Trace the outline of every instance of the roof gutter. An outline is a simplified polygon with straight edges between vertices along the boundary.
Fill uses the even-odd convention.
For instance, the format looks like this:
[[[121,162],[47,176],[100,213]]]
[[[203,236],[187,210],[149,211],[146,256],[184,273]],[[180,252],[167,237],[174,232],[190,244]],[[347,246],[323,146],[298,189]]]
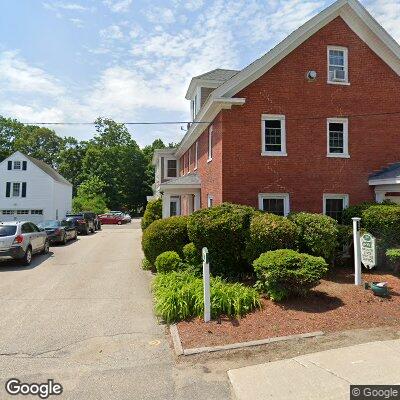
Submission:
[[[234,106],[241,106],[245,104],[246,100],[245,98],[212,98],[212,95],[204,105],[200,111],[196,119],[196,122],[193,122],[191,126],[185,135],[177,149],[174,155],[178,158],[181,157],[198,138],[201,134],[210,124],[222,109],[230,109]]]

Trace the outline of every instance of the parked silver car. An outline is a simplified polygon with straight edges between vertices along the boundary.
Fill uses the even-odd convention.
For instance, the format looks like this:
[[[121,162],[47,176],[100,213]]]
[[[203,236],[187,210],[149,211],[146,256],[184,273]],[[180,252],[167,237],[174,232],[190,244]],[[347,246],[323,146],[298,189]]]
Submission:
[[[34,223],[27,221],[20,222],[16,221],[14,222],[4,222],[0,223],[0,260],[14,259],[19,260],[25,265],[29,265],[31,262],[33,254],[40,253],[47,254],[49,251],[49,241],[46,232],[39,229]]]

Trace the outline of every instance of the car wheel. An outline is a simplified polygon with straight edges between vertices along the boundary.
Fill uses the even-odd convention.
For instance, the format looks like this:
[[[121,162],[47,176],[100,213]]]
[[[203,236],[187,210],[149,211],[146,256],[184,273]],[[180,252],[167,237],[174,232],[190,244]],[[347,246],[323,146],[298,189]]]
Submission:
[[[122,221],[118,221],[117,224],[120,225],[122,224]]]
[[[86,227],[85,235],[89,235],[90,232],[88,227]]]
[[[75,240],[79,239],[78,238],[78,233],[76,230],[73,238]]]
[[[43,252],[41,253],[46,254],[50,253],[49,252],[49,247],[50,245],[48,240],[46,240],[44,246]]]
[[[25,253],[23,258],[22,259],[22,264],[26,266],[29,266],[32,260],[32,251],[30,247],[28,247]]]

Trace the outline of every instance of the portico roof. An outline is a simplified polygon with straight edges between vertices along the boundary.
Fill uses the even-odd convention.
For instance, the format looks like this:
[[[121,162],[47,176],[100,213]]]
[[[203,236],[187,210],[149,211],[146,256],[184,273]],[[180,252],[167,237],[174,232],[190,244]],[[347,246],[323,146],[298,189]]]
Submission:
[[[187,188],[200,189],[201,187],[201,180],[198,174],[196,173],[192,173],[185,175],[165,182],[160,185],[160,189],[162,190],[175,189],[179,189],[179,188],[183,189]]]
[[[389,165],[391,166],[386,167],[379,171],[369,176],[369,184],[372,185],[396,184],[400,184],[400,162],[399,162]]]

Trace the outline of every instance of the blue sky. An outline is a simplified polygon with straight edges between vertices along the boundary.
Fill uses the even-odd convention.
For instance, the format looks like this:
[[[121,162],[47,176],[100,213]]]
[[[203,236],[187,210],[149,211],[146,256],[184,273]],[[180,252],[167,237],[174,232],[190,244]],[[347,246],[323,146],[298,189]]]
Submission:
[[[266,52],[304,22],[333,2],[324,0],[183,0],[146,1],[141,0],[1,0],[0,44],[0,114],[16,118],[24,122],[91,122],[98,116],[111,117],[118,121],[180,121],[189,119],[189,105],[184,96],[191,77],[215,68],[241,69]],[[362,0],[363,4],[396,39],[400,41],[400,0]],[[166,142],[179,140],[183,134],[179,126],[137,126],[129,128],[134,138],[143,146],[160,137]],[[62,135],[70,135],[82,139],[89,139],[95,131],[89,126],[57,126],[56,131]]]

